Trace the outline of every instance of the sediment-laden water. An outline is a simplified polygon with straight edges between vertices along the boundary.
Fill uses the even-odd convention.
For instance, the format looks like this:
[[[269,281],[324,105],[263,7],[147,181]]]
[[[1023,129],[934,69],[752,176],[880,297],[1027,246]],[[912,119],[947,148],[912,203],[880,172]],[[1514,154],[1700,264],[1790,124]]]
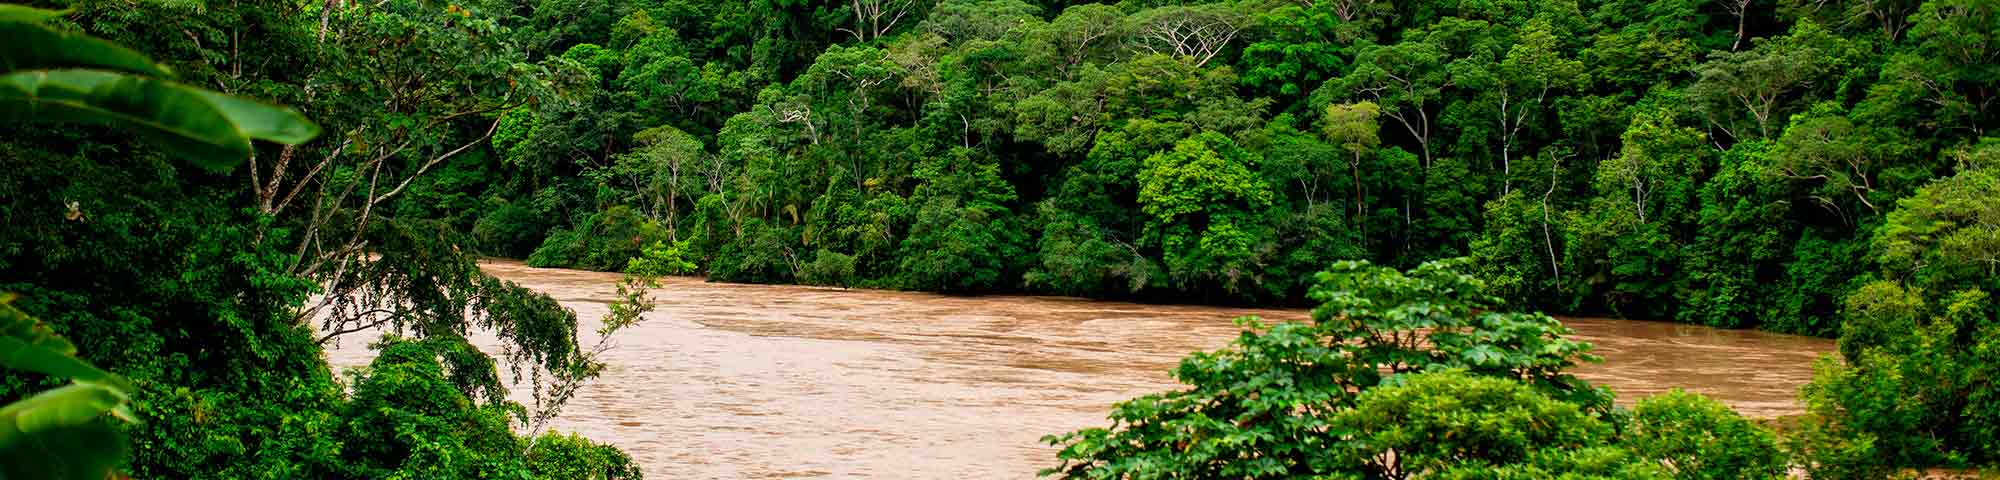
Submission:
[[[1024,479],[1053,464],[1053,449],[1038,442],[1043,435],[1102,425],[1110,403],[1175,386],[1166,372],[1189,352],[1223,347],[1240,331],[1230,320],[1247,314],[1275,319],[1305,319],[1306,311],[1150,305],[1065,298],[1006,296],[959,297],[919,293],[711,283],[675,277],[653,292],[659,306],[643,324],[620,334],[606,373],[570,403],[553,426],[625,448],[654,479],[827,478],[949,479]],[[1612,388],[1623,401],[1677,387],[1713,396],[1754,417],[1774,417],[1798,412],[1796,390],[1811,376],[1811,361],[1834,347],[1829,340],[1663,323],[1596,319],[1565,319],[1579,339],[1592,342],[1606,362],[1581,368],[1578,375]],[[490,273],[549,294],[576,311],[589,331],[615,296],[618,274],[524,267],[520,263],[492,262],[485,265]],[[365,364],[371,354],[359,334],[328,351],[336,368]]]

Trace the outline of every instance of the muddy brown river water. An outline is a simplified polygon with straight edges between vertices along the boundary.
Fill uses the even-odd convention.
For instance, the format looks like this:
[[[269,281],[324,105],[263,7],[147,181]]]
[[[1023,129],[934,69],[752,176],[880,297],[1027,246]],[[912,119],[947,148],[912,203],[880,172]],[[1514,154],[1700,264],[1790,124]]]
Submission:
[[[713,283],[674,277],[654,292],[659,307],[640,325],[619,335],[605,374],[578,394],[552,426],[622,447],[655,479],[823,478],[945,479],[1026,479],[1052,464],[1054,450],[1037,441],[1043,435],[1102,424],[1111,403],[1175,386],[1167,372],[1184,354],[1223,347],[1239,332],[1230,319],[1249,314],[1271,319],[1305,319],[1306,311],[1153,305],[1047,297],[998,296],[960,297],[918,293]],[[1623,402],[1676,387],[1705,393],[1757,418],[1797,413],[1796,390],[1811,377],[1811,362],[1834,347],[1830,340],[1652,322],[1565,318],[1577,338],[1594,343],[1606,362],[1581,368],[1578,375],[1613,389]],[[525,267],[517,262],[490,262],[488,272],[546,293],[577,312],[585,330],[593,330],[616,292],[617,274]],[[355,335],[327,353],[336,368],[363,365],[371,358],[367,339]]]

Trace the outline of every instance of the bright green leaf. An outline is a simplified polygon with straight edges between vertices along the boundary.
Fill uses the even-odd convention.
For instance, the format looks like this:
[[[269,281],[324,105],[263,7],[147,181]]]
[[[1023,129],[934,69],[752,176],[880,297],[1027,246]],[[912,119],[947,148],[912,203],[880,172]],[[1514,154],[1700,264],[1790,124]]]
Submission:
[[[75,383],[70,385],[40,393],[26,399],[0,407],[0,448],[6,448],[42,432],[88,424],[120,407],[127,399],[127,394],[109,386],[91,383]]]

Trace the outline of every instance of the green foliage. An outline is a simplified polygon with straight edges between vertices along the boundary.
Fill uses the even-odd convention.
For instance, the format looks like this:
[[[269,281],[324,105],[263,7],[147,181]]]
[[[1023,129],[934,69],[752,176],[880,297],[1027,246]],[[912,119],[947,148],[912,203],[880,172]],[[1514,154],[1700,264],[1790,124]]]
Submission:
[[[483,277],[466,253],[527,257],[536,265],[702,274],[720,280],[978,292],[999,291],[1270,304],[1328,303],[1333,297],[1310,274],[1345,259],[1406,267],[1471,254],[1485,292],[1560,314],[1626,316],[1844,337],[1845,369],[1825,376],[1799,447],[1809,471],[1867,475],[1881,463],[1978,463],[1985,422],[1981,302],[1968,295],[1993,292],[1991,152],[1981,139],[2000,123],[1999,10],[1981,0],[1710,2],[1687,0],[1528,1],[1098,2],[1012,1],[883,2],[550,0],[517,4],[80,2],[69,16],[23,7],[0,8],[7,72],[0,85],[0,117],[152,117],[133,131],[165,142],[140,149],[107,132],[10,123],[3,130],[0,285],[27,294],[20,308],[44,318],[92,363],[135,380],[132,474],[150,478],[290,478],[326,475],[345,443],[326,436],[345,397],[313,354],[323,335],[295,328],[302,318],[337,312],[331,332],[379,322],[414,327],[421,342],[450,342],[453,327],[488,322],[514,329],[536,368],[577,373],[590,369],[557,306]],[[1458,477],[1643,476],[1662,472],[1619,469],[1645,457],[1622,446],[1595,445],[1449,473]],[[1479,315],[1366,314],[1371,328],[1518,331],[1501,340],[1538,346],[1561,327],[1539,316],[1489,316],[1498,300],[1453,297]],[[1395,360],[1546,377],[1563,361],[1492,353],[1451,337]],[[446,348],[445,369],[472,399],[500,383],[471,351]],[[295,112],[189,90],[194,86],[299,105],[331,133],[314,144]],[[58,385],[32,378],[2,378],[9,399]],[[181,172],[154,152],[220,152]],[[139,103],[103,101],[118,91],[144,95]],[[1537,379],[1544,393],[1576,394]]]
[[[1714,176],[1702,187],[1697,226],[1685,258],[1688,273],[1676,298],[1684,304],[1677,315],[1682,321],[1728,327],[1742,326],[1756,317],[1773,317],[1764,325],[1775,330],[1822,334],[1827,333],[1801,324],[1798,316],[1780,314],[1774,310],[1779,298],[1772,268],[1789,254],[1784,242],[1799,227],[1786,219],[1786,188],[1766,181],[1773,173],[1767,157],[1769,142],[1750,142],[1736,145],[1723,157]]]
[[[1314,321],[1339,343],[1356,342],[1359,360],[1376,368],[1356,374],[1358,385],[1377,384],[1382,376],[1444,368],[1464,368],[1473,373],[1518,379],[1570,401],[1601,408],[1608,407],[1609,394],[1563,372],[1577,362],[1599,360],[1587,353],[1591,345],[1562,338],[1570,330],[1546,314],[1498,311],[1503,305],[1487,292],[1484,282],[1463,272],[1468,262],[1465,258],[1425,263],[1405,273],[1363,262],[1342,262],[1320,275],[1311,297],[1323,303],[1313,310]]]
[[[1643,399],[1634,406],[1622,432],[1623,441],[1636,456],[1658,462],[1677,479],[1787,479],[1789,460],[1778,447],[1776,436],[1770,431],[1752,422],[1715,400],[1678,390]]]
[[[637,466],[627,454],[613,447],[594,443],[580,436],[548,433],[534,440],[524,455],[530,473],[536,478],[559,479],[627,480],[643,478]]]
[[[691,242],[686,239],[669,244],[663,241],[656,241],[646,247],[640,255],[629,260],[625,268],[625,273],[643,276],[681,275],[694,272],[699,268],[690,257]]]
[[[122,377],[104,371],[74,357],[76,346],[52,332],[48,326],[12,306],[13,294],[0,294],[0,368],[23,370],[69,380],[69,384],[0,406],[0,473],[0,477],[10,477],[90,480],[109,476],[127,454],[125,435],[103,422],[104,417],[113,416],[128,422],[137,422],[128,404],[135,387]]]
[[[709,275],[722,280],[789,281],[822,250],[854,258],[853,285],[934,290],[1000,291],[1305,303],[1308,275],[1332,260],[1367,259],[1405,265],[1476,253],[1509,299],[1574,314],[1640,317],[1833,335],[1840,302],[1868,263],[1856,253],[1896,200],[1949,169],[1950,155],[1995,123],[1992,8],[1972,0],[1750,4],[1660,0],[1565,2],[1081,2],[986,1],[837,3],[561,0],[511,7],[480,4],[442,10],[393,1],[376,10],[327,9],[324,21],[296,6],[215,10],[214,22],[114,5],[91,6],[78,27],[116,38],[153,40],[190,82],[314,100],[351,154],[381,157],[389,172],[425,172],[428,158],[463,141],[501,161],[490,169],[460,168],[414,183],[395,213],[473,229],[478,251],[524,258],[556,236],[537,264],[609,269],[653,240],[592,260],[606,211],[627,205],[673,240],[696,223],[727,232],[690,244]],[[1012,197],[989,206],[935,188],[924,163],[992,166],[948,172]],[[258,24],[270,49],[226,48],[237,20]],[[1198,183],[1241,186],[1242,200],[1203,195]],[[1219,164],[1177,147],[1192,139],[1215,151]],[[1202,182],[1164,180],[1190,171],[1215,176]],[[307,90],[300,64],[321,64]],[[327,170],[343,181],[375,170]],[[491,126],[490,154],[476,140]],[[314,177],[294,163],[288,178]]]
[[[1754,48],[1744,51],[1720,53],[1694,69],[1700,80],[1690,86],[1690,94],[1704,114],[1731,135],[1741,138],[1776,138],[1780,122],[1796,105],[1786,104],[1795,91],[1807,86],[1838,66],[1841,40],[1832,36],[1820,25],[1810,22],[1796,24],[1789,35],[1757,39]]]
[[[1008,287],[1005,278],[1015,270],[1024,249],[1019,227],[1012,224],[1007,205],[1017,199],[1011,187],[1000,176],[999,165],[964,149],[955,149],[950,156],[933,157],[918,164],[916,176],[922,183],[916,188],[912,201],[917,203],[915,221],[900,247],[899,275],[905,288],[948,291],[988,291]]]
[[[1993,465],[2000,460],[1992,454],[2000,443],[2000,399],[1985,385],[2000,372],[2000,311],[1994,304],[1993,264],[1977,252],[1989,250],[1993,231],[1991,199],[1999,183],[1987,168],[1973,167],[1919,189],[1912,197],[1903,200],[1874,233],[1875,257],[1885,276],[1859,287],[1845,298],[1840,341],[1841,362],[1825,360],[1804,395],[1810,411],[1822,420],[1800,442],[1814,457],[1815,467],[1845,475],[1858,475],[1883,466],[1894,468],[1939,465]]]
[[[1341,46],[1366,33],[1369,21],[1379,22],[1387,5],[1368,2],[1346,2],[1335,4],[1284,5],[1261,13],[1256,19],[1257,25],[1271,33],[1256,38],[1243,47],[1241,63],[1243,67],[1243,83],[1280,96],[1297,97],[1310,93],[1318,84],[1336,75],[1345,62]]]
[[[139,53],[113,43],[85,35],[61,32],[39,24],[59,13],[8,6],[19,13],[0,19],[0,35],[9,46],[0,56],[0,118],[12,122],[38,121],[107,123],[141,134],[155,145],[208,170],[226,170],[252,154],[252,138],[297,145],[318,135],[319,127],[292,110],[172,82],[170,73]]]
[[[1262,282],[1256,265],[1264,262],[1262,257],[1273,254],[1264,239],[1272,237],[1258,221],[1273,204],[1272,190],[1253,172],[1257,161],[1220,134],[1206,133],[1174,144],[1172,149],[1146,158],[1140,171],[1138,201],[1141,211],[1150,216],[1144,227],[1145,240],[1163,251],[1168,273],[1179,287],[1191,288],[1197,285],[1220,285],[1229,292],[1245,291]]]
[[[9,44],[4,63],[16,95],[6,114],[22,120],[107,121],[151,140],[151,150],[97,134],[77,134],[30,126],[10,127],[0,192],[25,202],[0,211],[18,230],[0,234],[0,286],[29,293],[18,312],[8,305],[5,318],[49,317],[47,327],[4,321],[9,337],[18,325],[44,347],[56,332],[79,341],[58,351],[0,344],[0,355],[53,377],[0,376],[0,398],[25,397],[5,408],[0,477],[102,479],[113,466],[140,478],[528,477],[520,464],[525,445],[510,431],[521,407],[504,405],[498,364],[466,342],[461,333],[474,326],[495,331],[509,346],[508,367],[568,381],[602,369],[574,346],[575,319],[552,300],[476,273],[476,266],[429,220],[396,218],[390,212],[428,215],[427,208],[465,208],[448,189],[478,169],[448,164],[438,180],[420,176],[470,146],[447,151],[412,104],[364,100],[371,93],[412,86],[391,81],[347,83],[358,65],[322,49],[298,48],[306,23],[275,5],[235,5],[205,16],[146,15],[146,9],[179,7],[147,5],[91,6],[78,19],[83,30],[103,29],[122,39],[160,23],[191,40],[202,61],[235,64],[229,73],[196,62],[188,80],[234,92],[297,93],[298,76],[311,75],[329,92],[318,113],[372,103],[369,119],[325,112],[345,131],[339,147],[303,145],[319,128],[293,111],[171,82],[167,71],[139,54],[86,36],[16,23],[54,17],[10,5],[0,10]],[[429,350],[415,365],[385,364],[349,397],[331,377],[320,346],[340,335],[383,325],[418,335]],[[334,39],[358,44],[393,36],[437,33],[398,22],[409,9],[399,4],[357,26],[349,12],[326,12],[352,30]],[[325,61],[308,72],[286,72],[293,62],[270,63],[265,48]],[[369,245],[329,255],[306,248],[322,235]],[[475,78],[455,76],[429,85],[462,95],[484,86]],[[437,156],[390,171],[407,176],[384,181],[384,163],[405,154]],[[472,415],[423,410],[460,405],[475,397],[489,400]],[[251,159],[248,183],[213,175]],[[154,148],[203,168],[183,173],[164,163]],[[311,220],[280,215],[295,200],[310,204]],[[77,383],[30,397],[29,391],[70,375]],[[294,148],[259,153],[251,139],[274,140]],[[472,15],[456,5],[430,14],[459,20]],[[179,51],[180,43],[146,41],[148,52]],[[106,412],[135,424],[117,429],[98,419]],[[147,26],[119,25],[118,19],[136,13]],[[553,411],[552,402],[537,392],[537,412]],[[323,312],[327,321],[317,333],[305,324]],[[420,88],[399,91],[419,105]],[[332,262],[340,273],[313,273]],[[375,62],[374,66],[410,66],[413,62]],[[391,202],[408,188],[412,202]],[[342,209],[359,196],[365,206]],[[377,128],[350,128],[377,119]]]
[[[447,378],[447,371],[437,358],[449,354],[437,345],[387,336],[371,347],[379,351],[369,368],[352,373],[353,396],[338,415],[343,420],[335,434],[348,440],[339,463],[343,476],[378,478],[459,478],[503,476],[523,468],[519,441],[508,428],[508,409],[501,405],[476,405]]]
[[[166,81],[169,73],[138,52],[86,35],[62,33],[39,24],[60,14],[9,5],[0,10],[0,33],[12,46],[0,54],[0,116],[18,121],[97,122],[134,130],[162,149],[210,170],[225,170],[252,154],[250,139],[264,139],[295,145],[318,135],[318,127],[293,111]],[[124,434],[101,421],[106,414],[134,424],[140,421],[129,405],[138,390],[134,383],[75,357],[77,346],[59,336],[47,325],[13,306],[14,294],[0,294],[0,367],[34,372],[73,383],[0,406],[0,460],[0,477],[96,479],[110,476],[130,452]],[[75,202],[70,202],[68,220],[83,220]]]
[[[1601,468],[1567,458],[1579,450],[1604,445],[1612,426],[1586,413],[1579,405],[1559,401],[1533,388],[1507,379],[1468,375],[1462,372],[1447,371],[1409,375],[1382,387],[1363,391],[1352,408],[1334,414],[1330,429],[1353,433],[1333,447],[1348,465],[1344,470],[1360,472],[1364,478],[1403,476],[1407,478],[1666,478],[1635,464]]]
[[[1707,165],[1705,137],[1693,128],[1676,126],[1673,116],[1644,111],[1634,116],[1623,136],[1624,146],[1618,157],[1599,163],[1595,184],[1601,195],[1593,200],[1588,211],[1572,213],[1565,239],[1572,274],[1589,277],[1578,296],[1591,295],[1602,300],[1583,297],[1576,302],[1601,302],[1611,311],[1653,318],[1670,314],[1664,308],[1646,306],[1667,304],[1675,289],[1673,279],[1660,277],[1656,272],[1678,270],[1682,259],[1676,255],[1681,249],[1675,233],[1688,227],[1697,191],[1693,180],[1700,177]]]
[[[1341,263],[1321,275],[1313,296],[1322,301],[1311,324],[1289,322],[1266,326],[1251,318],[1239,321],[1249,328],[1225,350],[1191,355],[1173,373],[1187,387],[1114,404],[1110,428],[1091,428],[1043,439],[1060,447],[1062,464],[1041,473],[1064,478],[1582,478],[1629,479],[1783,478],[1789,465],[1772,433],[1710,399],[1678,391],[1642,400],[1629,414],[1612,414],[1608,392],[1590,386],[1564,372],[1577,361],[1589,360],[1588,345],[1561,338],[1568,331],[1543,314],[1503,313],[1476,278],[1457,272],[1465,261],[1431,262],[1406,272],[1354,262]]]
[[[537,203],[541,218],[567,219],[541,229],[576,232],[594,227],[585,220],[616,203],[637,209],[672,234],[697,223],[726,232],[693,245],[715,279],[783,283],[826,251],[854,260],[840,284],[959,292],[1025,289],[1028,293],[1305,304],[1310,282],[1298,280],[1336,260],[1372,259],[1404,266],[1474,254],[1508,300],[1566,313],[1661,319],[1829,336],[1837,333],[1840,300],[1870,266],[1861,252],[1889,206],[1948,168],[1953,152],[1989,129],[1993,11],[1963,0],[1904,1],[1888,11],[1853,2],[1822,7],[1637,0],[1562,2],[1130,2],[1119,4],[1019,1],[868,3],[883,10],[687,1],[595,13],[568,23],[537,17],[535,29],[578,39],[562,56],[599,73],[577,102],[509,112],[498,141],[517,178],[497,196]],[[661,124],[681,133],[671,142],[633,138]],[[1006,193],[990,206],[949,188]],[[546,264],[607,268],[545,255]]]
[[[1914,286],[1936,288],[1975,286],[1989,290],[2000,289],[2000,284],[1994,283],[2000,275],[2000,211],[1991,200],[2000,194],[2000,176],[1991,165],[1981,165],[1924,187],[1910,197],[1898,201],[1896,210],[1888,214],[1874,236],[1873,247],[1878,256],[1876,260],[1892,277],[1905,279]],[[2000,154],[2000,139],[1988,138],[1975,150],[1963,152],[1969,166]]]
[[[488,198],[481,207],[485,213],[476,219],[471,232],[472,237],[483,253],[494,255],[514,257],[527,257],[543,242],[542,236],[552,224],[546,217],[525,202],[509,201],[498,198]]]
[[[1467,387],[1533,405],[1494,403],[1465,408],[1515,410],[1502,416],[1524,422],[1534,419],[1529,413],[1568,415],[1579,420],[1573,426],[1551,416],[1549,436],[1532,441],[1537,448],[1575,446],[1584,438],[1601,441],[1608,428],[1589,414],[1609,406],[1609,396],[1561,371],[1578,360],[1587,360],[1588,345],[1560,338],[1567,330],[1546,315],[1500,312],[1477,279],[1456,271],[1464,261],[1428,263],[1408,272],[1347,261],[1322,274],[1313,295],[1322,302],[1310,324],[1288,322],[1265,327],[1252,318],[1243,320],[1248,329],[1225,350],[1188,356],[1173,373],[1188,389],[1150,395],[1116,404],[1111,414],[1113,427],[1088,429],[1043,439],[1062,448],[1063,465],[1043,472],[1068,478],[1221,476],[1253,478],[1281,478],[1393,471],[1380,462],[1385,450],[1424,445],[1447,431],[1405,436],[1387,416],[1435,394],[1450,397],[1469,376],[1495,378]],[[1413,443],[1395,446],[1337,432],[1362,432],[1379,428],[1384,440]],[[1494,448],[1488,460],[1521,460]],[[1440,468],[1439,457],[1418,461],[1419,468]],[[1437,385],[1422,372],[1458,370],[1440,377]],[[1396,385],[1417,385],[1377,396]]]
[[[551,232],[527,259],[530,266],[561,266],[614,271],[623,270],[631,259],[642,256],[642,247],[666,236],[658,224],[641,216],[636,209],[622,205],[586,215],[573,230],[558,230]]]
[[[838,286],[852,285],[856,281],[855,272],[855,260],[853,256],[822,249],[813,253],[811,260],[800,265],[797,274],[800,282],[808,284]]]
[[[1787,434],[1784,446],[1796,464],[1809,478],[1838,480],[1895,478],[1898,468],[1891,466],[1880,458],[1872,435],[1832,421],[1825,417],[1810,414],[1801,420],[1796,430]]]
[[[342,450],[336,476],[364,478],[561,478],[614,480],[642,478],[625,453],[572,435],[545,434],[530,441],[510,431],[510,418],[522,414],[522,406],[503,401],[475,402],[454,385],[453,373],[437,358],[454,356],[452,345],[390,336],[371,346],[379,352],[369,367],[350,372],[354,393],[339,413],[340,423],[332,432],[348,446]]]

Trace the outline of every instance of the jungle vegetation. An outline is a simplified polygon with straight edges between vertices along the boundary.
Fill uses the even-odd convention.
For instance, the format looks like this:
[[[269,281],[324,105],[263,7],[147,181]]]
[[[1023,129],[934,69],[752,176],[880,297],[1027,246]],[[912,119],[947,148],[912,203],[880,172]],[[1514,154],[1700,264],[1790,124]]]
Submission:
[[[1049,474],[1079,477],[1543,478],[1552,475],[1698,478],[1795,466],[1818,478],[1879,478],[1904,468],[2000,463],[2000,308],[2000,138],[2000,6],[1989,0],[635,0],[139,1],[44,0],[0,9],[0,199],[0,291],[17,294],[0,315],[5,333],[105,372],[0,374],[0,401],[73,386],[116,394],[81,425],[130,437],[120,471],[138,478],[632,478],[638,473],[621,451],[540,428],[601,365],[577,339],[577,318],[550,298],[480,273],[477,255],[523,258],[531,264],[749,282],[1318,306],[1313,323],[1256,325],[1229,350],[1192,355],[1177,373],[1188,388],[1120,404],[1111,427],[1055,436],[1064,463]],[[1838,337],[1841,345],[1803,394],[1809,412],[1780,436],[1693,395],[1665,395],[1623,410],[1561,371],[1588,354],[1540,312],[1639,318]],[[80,90],[85,99],[148,113],[225,110],[217,105],[287,105],[317,131],[251,129],[186,143],[156,124],[48,114],[48,79],[79,81],[81,68],[208,103]],[[342,379],[327,367],[322,349],[333,342],[374,342],[378,360]],[[67,65],[31,37],[93,42],[120,62]],[[1461,336],[1425,346],[1350,344],[1345,341],[1442,326]],[[513,348],[497,359],[469,346],[469,329],[494,329]],[[1475,418],[1497,443],[1413,442],[1460,435],[1460,421]],[[634,284],[610,325],[629,325],[646,306]],[[525,405],[506,400],[508,386],[539,393]]]

